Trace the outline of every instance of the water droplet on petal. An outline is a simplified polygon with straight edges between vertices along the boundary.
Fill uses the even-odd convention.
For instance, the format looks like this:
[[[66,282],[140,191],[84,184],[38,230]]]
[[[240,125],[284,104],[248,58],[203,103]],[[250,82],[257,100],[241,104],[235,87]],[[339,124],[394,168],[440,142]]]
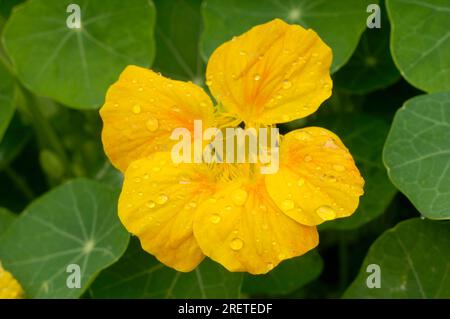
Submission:
[[[337,164],[334,164],[333,167],[334,170],[340,172],[341,172],[345,171],[345,167],[341,165]]]
[[[316,212],[319,216],[321,218],[325,220],[331,220],[335,218],[336,217],[336,213],[335,212],[331,207],[327,206],[320,206],[316,211]]]
[[[141,180],[139,177],[135,178],[134,182],[135,181],[137,183],[141,182]]]
[[[304,161],[306,162],[310,162],[312,159],[313,158],[309,155],[308,155],[304,157]]]
[[[146,123],[146,127],[149,131],[153,132],[158,129],[159,124],[157,119],[152,117],[148,119]]]
[[[284,211],[293,209],[295,206],[295,204],[293,200],[288,199],[284,200],[281,204],[281,207]]]
[[[262,77],[258,74],[255,74],[253,78],[255,81],[259,81],[261,78]]]
[[[239,238],[234,238],[230,243],[230,248],[236,251],[237,251],[243,248],[244,242]]]
[[[134,114],[139,114],[141,111],[141,106],[138,104],[137,104],[133,106],[132,110]]]
[[[213,214],[210,218],[211,223],[216,224],[217,224],[221,221],[221,217],[217,214]]]
[[[273,263],[267,263],[267,269],[272,270],[274,267]]]
[[[284,80],[282,84],[282,88],[284,89],[288,89],[292,87],[292,82],[289,80]]]
[[[164,194],[160,194],[156,199],[156,202],[161,205],[166,203],[168,200],[168,196]]]
[[[330,139],[329,139],[325,142],[323,146],[325,147],[323,148],[335,149],[339,148],[338,147],[331,137]]]
[[[146,203],[146,207],[150,208],[154,208],[156,205],[154,201],[149,201]]]
[[[244,205],[246,201],[248,196],[247,192],[243,189],[237,189],[233,191],[231,195],[233,201],[236,205],[240,206]]]
[[[303,178],[300,178],[297,182],[297,186],[302,187],[304,185],[305,181]]]
[[[312,137],[310,133],[303,131],[301,131],[295,134],[295,138],[302,141],[308,141],[312,139]]]
[[[188,205],[193,208],[197,207],[197,203],[194,202],[190,202]]]

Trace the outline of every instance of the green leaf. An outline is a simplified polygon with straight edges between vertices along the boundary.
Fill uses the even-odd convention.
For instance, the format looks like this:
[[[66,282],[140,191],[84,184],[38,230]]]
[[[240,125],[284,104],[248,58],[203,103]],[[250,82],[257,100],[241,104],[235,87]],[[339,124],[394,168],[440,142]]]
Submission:
[[[3,38],[6,51],[13,63],[18,76],[25,86],[38,95],[49,97],[69,106],[83,109],[99,107],[103,101],[106,90],[117,78],[125,66],[132,64],[149,67],[153,59],[154,51],[153,27],[155,18],[154,7],[150,0],[130,0],[125,2],[120,0],[101,1],[97,0],[80,0],[76,2],[81,10],[81,29],[69,29],[65,22],[71,14],[66,12],[68,5],[74,2],[70,0],[31,0],[17,7],[13,12],[5,27]]]
[[[4,234],[11,224],[17,219],[17,215],[12,213],[8,210],[5,208],[0,207],[0,237]]]
[[[360,273],[344,294],[344,298],[450,298],[450,278],[448,274],[450,267],[450,222],[444,222],[425,220],[415,218],[400,223],[380,236],[371,247],[363,263]],[[367,272],[367,265],[375,264],[380,266],[381,288],[368,288],[366,281],[372,282],[371,278],[367,279],[373,271]]]
[[[360,37],[366,26],[366,20],[369,14],[365,11],[368,4],[379,2],[374,0],[357,0],[333,1],[317,0],[313,2],[305,0],[296,0],[285,2],[278,0],[231,0],[227,1],[217,0],[206,0],[202,11],[205,27],[201,42],[201,50],[205,58],[209,57],[214,50],[224,42],[229,40],[234,36],[241,34],[254,26],[271,20],[275,18],[279,18],[289,23],[299,24],[306,28],[313,28],[320,36],[333,50],[333,63],[331,69],[333,73],[347,62],[356,48]]]
[[[361,38],[358,47],[349,62],[340,71],[335,74],[334,80],[335,86],[348,91],[360,94],[364,94],[391,85],[399,79],[400,75],[393,62],[389,48],[389,37],[390,33],[389,22],[382,6],[381,13],[381,28],[366,29]]]
[[[102,272],[92,285],[90,291],[91,296],[95,298],[238,298],[242,282],[242,274],[229,272],[218,264],[208,259],[204,260],[201,265],[191,272],[187,273],[178,272],[161,264],[151,255],[142,250],[138,240],[134,238],[130,241],[130,245],[124,256],[115,264]]]
[[[449,30],[450,12],[450,2],[446,0],[387,0],[387,9],[392,26],[391,43],[391,51],[395,62],[402,75],[411,85],[428,92],[450,91],[450,49],[450,34]]]
[[[389,175],[394,185],[407,196],[420,212],[425,216],[432,219],[450,219],[450,92],[418,96],[409,100],[396,113],[384,150],[384,162],[388,170]]]
[[[365,181],[364,194],[360,200],[359,206],[355,213],[350,217],[340,219],[323,224],[320,229],[353,229],[361,226],[381,215],[389,205],[396,193],[395,187],[391,184],[382,161],[382,151],[385,140],[388,133],[389,127],[386,121],[373,115],[353,113],[342,113],[339,115],[335,115],[323,118],[319,121],[312,124],[329,129],[338,135],[349,149],[354,159],[359,170]]]
[[[127,247],[129,236],[120,223],[116,213],[117,193],[108,187],[88,180],[81,179],[71,181],[54,189],[39,199],[35,201],[22,213],[19,218],[6,232],[0,244],[0,258],[6,269],[12,272],[22,285],[28,298],[70,298],[79,297],[92,281],[99,271],[117,261]],[[71,273],[66,272],[67,266],[73,264],[80,265],[81,275],[81,289],[67,287],[66,282]]]
[[[248,274],[244,277],[243,292],[255,296],[269,296],[286,295],[314,280],[321,274],[323,267],[323,263],[322,259],[315,249],[302,256],[284,261],[273,270],[267,274],[254,276]]]
[[[156,38],[157,52],[153,68],[159,71],[164,75],[179,80],[189,80],[202,85],[205,71],[205,67],[204,62],[200,55],[198,44],[202,27],[200,15],[200,10],[201,0],[175,0],[171,1],[163,0],[155,0],[155,4],[157,12]]]
[[[1,141],[10,122],[13,116],[15,109],[15,99],[14,78],[10,74],[4,65],[0,62],[0,117],[0,141]]]

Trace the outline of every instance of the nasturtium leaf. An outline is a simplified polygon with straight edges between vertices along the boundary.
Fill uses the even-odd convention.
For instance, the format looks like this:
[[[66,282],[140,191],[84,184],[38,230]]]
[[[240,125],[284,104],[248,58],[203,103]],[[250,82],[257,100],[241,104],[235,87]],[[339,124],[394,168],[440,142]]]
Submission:
[[[344,298],[450,298],[450,278],[448,274],[450,266],[450,221],[439,221],[423,220],[419,218],[413,218],[400,223],[380,236],[371,247],[364,261],[359,274],[344,294]],[[375,277],[379,274],[380,288],[368,288],[377,283]],[[374,269],[378,265],[380,271]]]
[[[150,0],[131,0],[127,1],[117,0],[80,0],[75,3],[80,8],[81,28],[68,28],[74,25],[66,22],[74,22],[76,9],[66,12],[69,5],[74,3],[72,0],[31,0],[19,6],[14,10],[5,27],[3,37],[5,49],[13,63],[18,76],[25,86],[36,94],[52,98],[71,107],[85,109],[99,107],[103,101],[107,87],[115,81],[126,65],[133,64],[146,67],[150,66],[154,55],[154,47],[153,30],[155,17],[154,6]]]
[[[275,296],[286,295],[314,280],[321,274],[323,267],[323,263],[322,259],[316,250],[313,250],[304,255],[284,261],[269,273],[264,275],[257,275],[255,276],[247,274],[245,275],[242,289],[244,293],[254,296]]]
[[[18,215],[12,213],[5,208],[0,207],[0,237],[1,237],[12,223],[13,222],[16,220]],[[1,262],[1,257],[0,260]]]
[[[348,91],[359,94],[364,94],[391,85],[399,79],[400,75],[392,59],[389,47],[389,40],[390,30],[387,15],[384,10],[381,10],[381,28],[366,29],[363,34],[356,50],[347,64],[334,75],[334,83],[335,86]]]
[[[432,219],[450,219],[450,92],[418,96],[409,100],[397,111],[384,148],[384,162],[393,184],[408,197],[418,210],[425,216]]]
[[[118,262],[101,273],[90,288],[90,293],[93,298],[239,298],[242,281],[242,274],[229,272],[220,265],[206,258],[194,271],[187,273],[182,273],[166,267],[149,254],[143,251],[137,239],[132,238],[129,247],[124,255]]]
[[[191,81],[197,84],[202,84],[205,71],[205,65],[199,51],[199,40],[202,27],[200,13],[201,0],[175,0],[171,1],[163,0],[154,0],[157,13],[157,21],[155,33],[157,51],[153,67],[154,69],[171,78],[180,80]]]
[[[394,60],[404,78],[415,87],[430,93],[450,90],[450,22],[450,1],[446,0],[387,0],[386,4],[392,27],[391,40],[391,49]]]
[[[203,10],[204,30],[201,41],[201,50],[205,58],[209,57],[214,50],[224,42],[229,40],[233,37],[242,33],[254,26],[271,20],[275,18],[279,18],[289,23],[298,24],[306,28],[311,28],[333,49],[333,63],[331,68],[333,72],[346,63],[357,46],[360,37],[366,26],[366,20],[369,15],[366,11],[367,5],[379,2],[372,0],[355,0],[337,1],[317,0],[313,1],[303,0],[294,0],[286,2],[278,0],[231,0],[227,1],[217,0],[205,0]]]
[[[13,116],[15,109],[15,89],[14,80],[6,68],[3,63],[0,62],[0,125],[0,141],[1,141],[8,126]]]
[[[352,216],[325,223],[321,225],[321,229],[354,229],[374,219],[382,214],[391,202],[396,192],[395,188],[390,181],[382,161],[382,152],[384,143],[389,129],[389,124],[385,120],[375,116],[361,113],[343,113],[338,115],[322,117],[319,121],[310,124],[314,125],[324,127],[332,131],[338,135],[349,149],[365,181],[364,190],[364,194],[361,198],[360,203],[356,211]]]
[[[18,220],[6,231],[0,243],[0,258],[5,268],[12,272],[22,285],[28,297],[33,298],[70,298],[79,297],[92,281],[99,271],[118,260],[127,248],[129,236],[122,226],[117,216],[116,206],[118,193],[107,186],[95,182],[83,179],[78,179],[59,186],[32,203],[20,216]],[[69,276],[77,274],[73,271],[67,272],[68,266],[74,264],[80,267],[81,288],[69,288],[66,282],[71,282]]]

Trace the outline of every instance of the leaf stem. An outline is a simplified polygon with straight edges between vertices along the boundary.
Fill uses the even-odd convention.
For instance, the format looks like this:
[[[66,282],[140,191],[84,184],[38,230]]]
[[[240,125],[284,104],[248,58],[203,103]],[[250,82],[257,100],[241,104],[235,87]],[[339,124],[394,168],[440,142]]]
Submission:
[[[19,191],[21,191],[28,201],[32,201],[36,196],[33,191],[30,187],[25,179],[17,173],[14,169],[9,166],[5,166],[4,168],[4,172],[8,177],[14,184]]]
[[[69,160],[63,145],[57,134],[41,112],[37,98],[22,85],[18,82],[19,89],[22,93],[25,100],[25,106],[29,111],[33,119],[33,124],[35,128],[37,134],[42,143],[51,149],[57,154],[61,161],[65,169],[65,172],[68,173],[70,169],[70,165]]]

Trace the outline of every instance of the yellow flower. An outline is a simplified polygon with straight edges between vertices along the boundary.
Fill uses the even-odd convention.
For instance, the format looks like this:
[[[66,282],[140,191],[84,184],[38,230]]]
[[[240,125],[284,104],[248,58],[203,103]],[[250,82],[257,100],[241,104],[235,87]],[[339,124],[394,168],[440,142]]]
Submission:
[[[0,266],[0,299],[18,299],[23,298],[24,293],[22,288],[18,282],[12,275],[12,274],[2,268],[1,263]]]
[[[104,124],[102,136],[105,151],[114,165],[126,174],[119,202],[119,216],[127,230],[139,237],[143,248],[165,264],[180,271],[191,271],[202,261],[205,255],[218,262],[231,271],[244,271],[254,274],[267,273],[283,260],[304,254],[318,244],[317,225],[325,221],[351,215],[357,207],[364,183],[347,149],[337,136],[323,128],[311,127],[293,131],[282,137],[280,144],[280,168],[275,174],[262,175],[257,168],[259,164],[201,163],[173,163],[170,150],[174,143],[169,137],[174,129],[182,127],[194,132],[194,120],[202,120],[203,127],[218,127],[222,129],[244,122],[246,127],[271,127],[276,124],[302,118],[314,112],[331,94],[332,84],[329,72],[332,56],[331,49],[312,31],[277,19],[258,26],[222,45],[212,54],[207,67],[206,82],[217,103],[215,107],[207,94],[195,84],[171,80],[149,70],[134,66],[127,67],[115,84],[110,87],[101,114]]]

